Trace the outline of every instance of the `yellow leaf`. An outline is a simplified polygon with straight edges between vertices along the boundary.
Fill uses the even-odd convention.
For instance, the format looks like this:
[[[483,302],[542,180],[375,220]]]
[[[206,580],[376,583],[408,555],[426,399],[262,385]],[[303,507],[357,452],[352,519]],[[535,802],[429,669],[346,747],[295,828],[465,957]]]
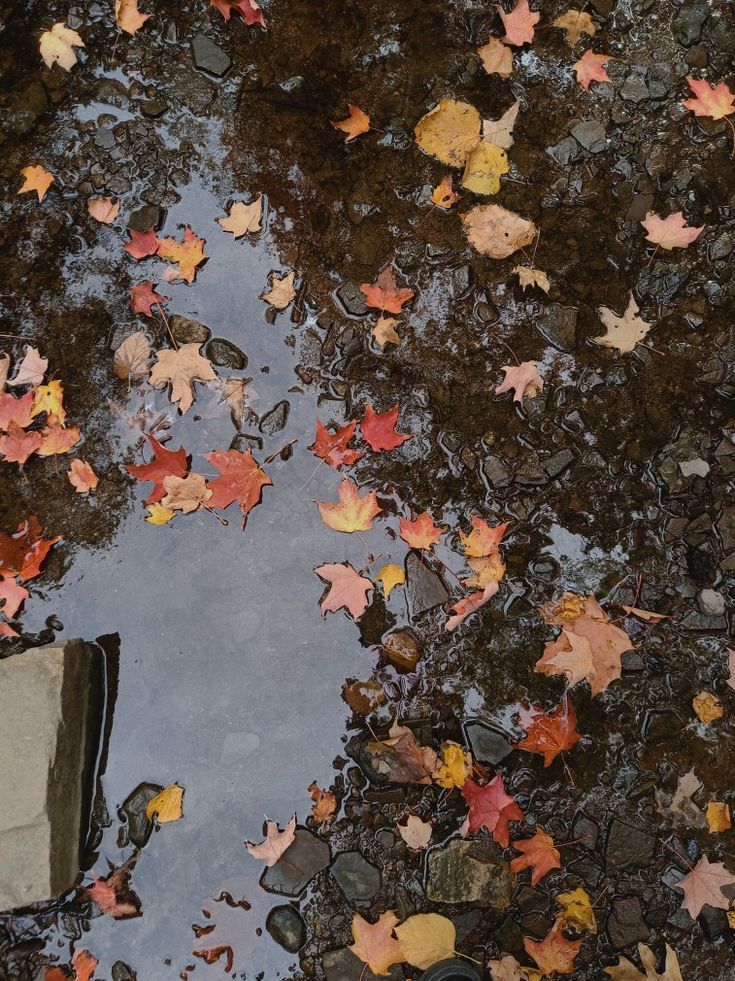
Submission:
[[[426,153],[453,167],[462,167],[466,163],[469,153],[479,144],[482,121],[480,114],[471,104],[450,99],[442,99],[437,106],[419,120],[414,131],[418,146]]]
[[[441,960],[447,959],[453,956],[456,942],[456,931],[453,923],[444,916],[433,914],[418,914],[408,918],[404,923],[394,929],[405,960],[414,967],[424,970]]]
[[[175,511],[158,503],[152,504],[147,508],[149,513],[145,520],[155,525],[162,525],[173,519]]]
[[[385,596],[388,597],[395,586],[405,584],[405,575],[403,569],[398,564],[388,564],[383,566],[375,578],[382,583]]]
[[[500,188],[500,176],[508,172],[509,166],[506,152],[502,148],[487,142],[481,142],[470,153],[467,159],[465,170],[462,181],[462,187],[475,193],[486,195],[496,194]]]
[[[48,415],[50,423],[55,421],[63,426],[66,416],[63,404],[63,387],[61,381],[55,380],[46,385],[41,385],[35,388],[31,415],[34,417],[45,411]]]
[[[339,503],[317,502],[324,523],[335,530],[346,533],[366,531],[372,528],[373,520],[382,510],[377,501],[377,495],[375,491],[368,492],[364,497],[360,497],[358,486],[345,477],[338,490]]]
[[[724,710],[718,698],[710,692],[702,691],[692,701],[693,708],[700,721],[706,725],[720,718],[724,715]]]
[[[572,891],[558,895],[555,901],[562,906],[562,911],[557,918],[564,925],[574,925],[579,931],[588,931],[593,934],[597,933],[597,925],[589,896],[583,888],[579,887]]]
[[[440,786],[449,789],[463,786],[470,775],[472,770],[472,759],[470,753],[463,747],[452,741],[447,741],[442,744],[440,752],[441,761],[435,779],[436,783]]]
[[[706,818],[709,830],[712,833],[724,832],[728,830],[732,827],[730,809],[727,803],[719,801],[712,801],[707,804],[706,813]]]
[[[159,824],[174,822],[183,817],[183,808],[184,788],[177,784],[173,784],[166,788],[150,800],[146,808],[146,817],[151,821],[155,815]]]

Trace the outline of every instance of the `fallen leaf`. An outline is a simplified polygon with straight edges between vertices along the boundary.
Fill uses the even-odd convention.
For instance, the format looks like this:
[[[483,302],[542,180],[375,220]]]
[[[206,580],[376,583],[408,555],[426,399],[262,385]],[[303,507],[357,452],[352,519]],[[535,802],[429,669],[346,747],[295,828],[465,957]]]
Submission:
[[[412,521],[400,517],[400,537],[411,548],[423,550],[431,550],[434,545],[438,543],[443,533],[448,529],[444,526],[436,526],[429,514],[425,512]]]
[[[211,4],[220,11],[226,22],[230,19],[231,13],[233,10],[240,14],[247,26],[259,25],[264,28],[267,26],[261,9],[255,0],[211,0]]]
[[[342,696],[354,713],[364,716],[368,716],[377,710],[386,700],[384,688],[379,682],[372,680],[365,681],[349,680],[343,687]]]
[[[325,502],[317,502],[324,523],[335,530],[347,533],[371,530],[374,519],[382,510],[378,504],[376,492],[370,491],[364,497],[360,497],[358,486],[345,477],[338,490],[339,501],[336,505]]]
[[[391,966],[403,962],[404,958],[401,948],[393,935],[393,931],[398,922],[395,911],[390,910],[383,913],[375,924],[371,924],[359,914],[354,915],[352,923],[352,933],[355,943],[349,948],[356,957],[367,965],[372,973],[377,976],[387,976]]]
[[[488,142],[480,142],[471,152],[468,156],[462,180],[462,187],[476,194],[491,195],[498,193],[500,186],[500,177],[509,171],[509,164],[505,151],[498,146]]]
[[[161,502],[163,506],[172,510],[179,510],[185,514],[195,511],[212,497],[212,491],[208,486],[206,480],[202,475],[193,472],[184,477],[169,475],[162,478],[165,494]]]
[[[524,816],[514,797],[508,795],[505,791],[502,776],[499,772],[486,786],[480,786],[471,779],[467,779],[461,791],[469,808],[469,832],[473,833],[484,828],[491,834],[495,842],[504,848],[508,846],[510,838],[508,825],[510,821],[522,821]]]
[[[42,440],[38,450],[38,455],[43,457],[68,453],[80,440],[81,436],[79,427],[74,426],[66,427],[56,424],[41,429]]]
[[[451,175],[447,175],[442,180],[438,186],[433,189],[430,199],[433,204],[445,210],[449,209],[456,203],[462,199],[461,196],[456,194],[453,189],[453,179]]]
[[[631,290],[627,308],[622,316],[618,316],[613,310],[607,307],[599,307],[598,311],[602,323],[607,329],[607,334],[592,339],[601,346],[617,348],[622,353],[629,353],[647,335],[653,324],[645,321],[638,316],[639,308]]]
[[[646,239],[665,250],[671,250],[675,248],[685,248],[699,237],[705,226],[695,227],[686,227],[686,220],[681,212],[671,214],[666,219],[662,219],[652,212],[648,212],[645,218],[640,222],[647,231]]]
[[[162,305],[168,301],[168,297],[157,294],[154,289],[152,281],[147,281],[130,287],[131,301],[131,307],[134,312],[143,314],[148,317],[153,317],[152,308],[154,304]]]
[[[148,506],[148,515],[145,520],[150,523],[156,525],[162,525],[168,523],[175,515],[174,510],[155,503]]]
[[[492,959],[488,961],[488,967],[492,981],[529,981],[529,975],[527,972],[512,955],[504,955],[501,959],[497,960]]]
[[[445,625],[445,630],[452,631],[464,621],[467,617],[481,608],[498,592],[498,585],[497,581],[493,581],[486,586],[481,592],[475,592],[457,602],[451,608],[454,615],[449,617]]]
[[[502,41],[506,44],[519,47],[532,42],[534,37],[535,26],[540,19],[541,14],[530,10],[528,0],[518,0],[513,9],[510,13],[506,13],[500,4],[495,4],[505,29],[506,33]]]
[[[87,898],[96,904],[102,913],[110,916],[115,919],[124,919],[137,916],[140,910],[140,901],[130,887],[129,881],[130,875],[130,860],[123,865],[112,870],[108,876],[103,878],[92,875],[93,882],[91,886],[81,887],[80,891]]]
[[[114,201],[110,198],[105,197],[101,198],[93,198],[88,201],[88,213],[97,221],[104,224],[111,224],[118,217],[121,205],[119,201]]]
[[[495,394],[502,394],[512,390],[514,393],[512,401],[522,403],[525,396],[534,397],[543,389],[544,382],[537,369],[537,362],[531,361],[525,361],[515,366],[501,366],[505,374],[505,379],[495,390]]]
[[[409,815],[406,819],[405,824],[399,824],[396,826],[400,835],[409,848],[415,850],[419,850],[427,847],[431,839],[433,828],[432,823],[423,821],[417,815]]]
[[[635,607],[622,605],[622,609],[626,611],[627,614],[636,616],[638,618],[649,622],[656,623],[669,618],[665,615]]]
[[[30,391],[17,398],[10,393],[0,392],[0,430],[7,431],[10,424],[12,423],[21,428],[25,428],[31,424],[33,417],[34,393]]]
[[[706,79],[700,80],[687,76],[686,80],[695,96],[684,101],[684,106],[700,117],[707,117],[718,120],[735,113],[735,97],[726,84],[722,82],[713,87]]]
[[[330,584],[330,589],[319,604],[323,619],[327,612],[336,612],[343,608],[347,610],[354,620],[358,620],[365,610],[368,604],[368,593],[372,591],[374,587],[370,579],[360,575],[349,563],[338,563],[319,566],[313,570],[322,580]]]
[[[716,801],[711,801],[707,804],[706,813],[706,819],[709,831],[712,833],[719,833],[730,830],[732,826],[730,810],[729,806],[726,802]]]
[[[482,141],[507,150],[514,144],[513,131],[517,118],[520,104],[517,100],[499,119],[495,120],[484,119],[482,126]]]
[[[464,167],[470,153],[480,142],[482,120],[478,111],[469,103],[444,97],[436,106],[420,119],[414,130],[415,138],[420,149],[444,163],[457,168]]]
[[[56,22],[51,29],[42,33],[40,40],[39,50],[45,64],[50,68],[56,63],[64,70],[69,71],[78,60],[73,48],[78,47],[84,48],[84,43],[77,32],[69,28],[62,22]]]
[[[386,778],[389,782],[404,783],[431,784],[437,763],[437,754],[432,748],[419,745],[414,734],[410,729],[395,722],[391,727],[388,739],[368,743],[366,747],[372,766],[376,773]]]
[[[8,619],[13,619],[26,599],[30,595],[28,590],[17,582],[14,576],[9,576],[2,574],[0,577],[0,601],[2,601],[2,613]]]
[[[393,267],[389,264],[381,271],[376,280],[375,284],[363,283],[360,287],[360,291],[364,294],[366,306],[385,312],[397,314],[401,313],[402,307],[414,297],[414,291],[409,288],[398,288]]]
[[[165,477],[172,476],[183,478],[188,470],[188,456],[183,446],[175,451],[168,450],[151,435],[146,433],[146,438],[153,452],[153,459],[146,464],[132,465],[127,465],[126,469],[136,480],[153,482],[154,486],[145,501],[146,505],[156,504],[165,496],[166,490],[163,481]]]
[[[367,405],[360,425],[361,435],[373,451],[380,452],[388,451],[396,448],[411,438],[410,434],[397,433],[395,429],[399,408],[397,403],[393,408],[383,413],[376,413],[371,405]]]
[[[55,179],[53,175],[40,165],[33,165],[22,168],[20,172],[24,179],[24,183],[17,193],[36,192],[38,197],[39,202],[43,200],[49,188]]]
[[[714,694],[704,691],[693,697],[692,706],[697,716],[702,723],[709,724],[724,716],[724,709],[718,698]]]
[[[396,319],[381,315],[372,330],[372,335],[377,344],[383,349],[389,344],[394,344],[398,347],[401,343],[401,339],[394,327],[401,322]]]
[[[434,964],[452,957],[455,951],[456,939],[456,930],[454,924],[446,917],[433,913],[416,914],[408,918],[400,925],[394,928],[405,962],[424,971]]]
[[[510,866],[512,871],[516,872],[532,868],[531,887],[535,886],[550,870],[562,868],[559,852],[556,848],[552,837],[539,828],[531,838],[514,840],[511,846],[522,854],[512,859]]]
[[[536,286],[548,293],[551,285],[547,274],[540,270],[526,266],[516,266],[511,271],[512,274],[518,275],[520,285],[525,293],[526,288]]]
[[[218,219],[218,223],[224,231],[231,233],[237,239],[244,235],[261,231],[262,226],[263,202],[261,194],[249,204],[239,201],[232,203],[228,217]]]
[[[544,759],[544,766],[548,767],[560,753],[574,746],[581,738],[576,729],[577,718],[573,706],[565,694],[558,708],[550,713],[540,713],[531,720],[526,727],[527,736],[516,744],[516,748],[541,755]]]
[[[43,441],[42,433],[36,432],[26,432],[12,421],[8,426],[7,433],[0,436],[0,453],[8,463],[18,463],[20,467],[24,466],[30,456],[38,451]]]
[[[231,377],[222,381],[222,396],[225,403],[229,406],[233,423],[239,432],[243,429],[249,417],[250,411],[248,404],[249,394],[247,390],[247,386],[253,378],[241,378]]]
[[[116,376],[121,379],[140,378],[144,377],[148,374],[149,364],[152,354],[151,345],[144,331],[137,331],[125,338],[115,351],[113,361],[113,369]]]
[[[184,817],[183,810],[184,788],[175,783],[167,787],[150,799],[146,806],[146,816],[149,822],[155,817],[159,824],[171,823],[179,820]]]
[[[208,486],[212,493],[208,500],[208,506],[212,508],[226,508],[235,501],[240,505],[243,516],[243,526],[250,511],[260,502],[263,486],[272,485],[272,481],[256,462],[250,452],[242,452],[236,450],[214,451],[202,455],[218,471],[219,476],[210,481]]]
[[[557,920],[543,941],[535,941],[528,938],[523,938],[524,949],[535,961],[542,977],[553,973],[566,974],[572,974],[575,968],[574,961],[582,945],[582,940],[570,941],[563,935],[561,923]]]
[[[115,11],[116,23],[121,30],[133,36],[139,28],[153,15],[149,13],[141,13],[138,9],[138,0],[116,0],[115,7]]]
[[[502,579],[505,572],[505,566],[499,553],[497,552],[487,556],[477,557],[469,557],[466,562],[474,574],[462,580],[463,585],[473,587],[477,589],[484,590],[493,582],[497,583]]]
[[[378,581],[382,583],[385,597],[388,598],[394,587],[405,583],[405,574],[403,568],[396,564],[386,564],[380,570],[375,577]]]
[[[555,897],[555,901],[562,907],[562,911],[557,917],[557,921],[564,926],[570,925],[579,931],[585,931],[597,935],[598,929],[596,920],[590,897],[582,887],[578,887],[570,892],[560,894]]]
[[[669,945],[665,944],[666,957],[663,974],[659,974],[656,968],[657,958],[652,949],[644,944],[638,943],[638,952],[646,974],[638,970],[632,962],[623,956],[619,957],[618,965],[603,969],[614,981],[683,981],[677,956]]]
[[[128,229],[130,237],[130,241],[123,246],[123,250],[128,253],[131,257],[138,260],[158,254],[159,242],[153,227],[144,232],[140,232],[134,229]]]
[[[80,459],[73,459],[70,464],[70,468],[67,474],[69,481],[78,493],[86,493],[96,488],[99,481],[97,476],[88,462]]]
[[[44,540],[41,524],[35,516],[30,516],[19,523],[12,535],[0,530],[0,573],[5,577],[16,577],[23,581],[28,581],[40,575],[42,563],[53,545],[62,540],[61,535]]]
[[[702,811],[694,802],[691,797],[702,788],[702,783],[696,776],[693,768],[678,778],[677,787],[671,798],[669,806],[674,819],[673,824],[690,828],[704,826],[705,821]],[[657,790],[657,801],[660,794]]]
[[[363,456],[362,452],[348,447],[348,443],[355,437],[357,422],[353,421],[344,426],[338,426],[336,432],[332,433],[317,419],[315,440],[308,449],[335,469],[339,469],[343,465],[351,465]]]
[[[178,403],[182,414],[190,408],[194,399],[194,382],[214,381],[217,377],[209,360],[200,355],[198,342],[181,345],[178,349],[164,348],[155,353],[157,360],[150,372],[149,382],[153,388],[162,388],[171,383],[170,399],[172,403]]]
[[[481,59],[484,70],[489,74],[497,74],[504,78],[510,77],[513,70],[513,55],[509,48],[498,39],[491,36],[487,44],[479,48],[477,52]]]
[[[591,37],[596,34],[596,27],[589,13],[583,10],[578,10],[570,9],[553,21],[553,26],[564,30],[569,44],[573,46],[577,43],[583,33]]]
[[[270,289],[262,293],[260,298],[278,310],[286,309],[295,297],[296,293],[294,285],[295,273],[292,272],[280,277],[274,272],[269,276]]]
[[[352,104],[348,103],[348,118],[337,121],[331,121],[332,126],[346,134],[345,144],[370,130],[370,117],[358,107]]]
[[[23,359],[17,368],[13,378],[7,380],[7,384],[13,386],[22,386],[26,385],[35,386],[41,384],[48,365],[48,359],[41,357],[38,351],[35,347],[28,345]]]
[[[602,83],[612,82],[604,67],[608,61],[613,60],[613,56],[595,53],[591,48],[584,52],[582,56],[572,67],[578,82],[587,91],[593,81]]]
[[[260,844],[245,843],[247,850],[251,856],[260,859],[264,859],[267,867],[272,867],[295,840],[296,816],[294,815],[290,820],[284,831],[280,832],[276,823],[272,821],[267,821],[266,832],[266,837]]]
[[[445,741],[440,748],[440,755],[434,779],[437,784],[445,789],[462,788],[472,772],[472,757],[468,750],[453,741]]]
[[[492,258],[501,259],[506,258],[519,249],[531,243],[537,235],[537,228],[533,223],[496,204],[478,205],[461,217],[467,239],[477,251]]]
[[[174,279],[184,279],[188,284],[194,281],[198,267],[205,261],[204,247],[206,240],[198,238],[189,226],[185,226],[182,243],[177,242],[174,238],[169,237],[157,240],[159,256],[168,261],[178,265],[178,272]]]
[[[735,876],[731,875],[721,862],[710,863],[707,857],[703,855],[692,870],[677,883],[674,888],[683,892],[684,896],[682,906],[694,920],[700,915],[703,906],[707,905],[716,909],[728,909],[730,904],[728,899],[721,890],[735,884]]]
[[[466,535],[460,530],[459,534],[461,546],[466,556],[471,557],[486,557],[498,552],[499,546],[510,523],[506,522],[494,527],[485,520],[475,515],[471,515],[472,530]]]
[[[330,819],[334,814],[337,808],[337,800],[334,793],[321,789],[316,783],[312,783],[308,789],[314,803],[311,810],[312,816],[317,824],[321,824]]]
[[[93,976],[98,963],[97,959],[86,949],[81,949],[74,952],[71,961],[72,978],[76,981],[89,981]],[[44,975],[44,981],[69,981],[69,974],[60,968],[54,967],[46,967]]]

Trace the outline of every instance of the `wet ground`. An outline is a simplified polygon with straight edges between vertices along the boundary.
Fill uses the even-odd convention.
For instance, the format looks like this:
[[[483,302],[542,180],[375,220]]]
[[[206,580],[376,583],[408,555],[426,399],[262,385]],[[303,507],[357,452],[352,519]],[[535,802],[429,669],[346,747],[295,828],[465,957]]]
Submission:
[[[551,22],[567,5],[545,1],[534,45],[517,54],[511,79],[485,75],[474,51],[501,27],[491,6],[464,2],[273,2],[264,7],[267,31],[224,19],[204,1],[148,4],[156,14],[133,38],[117,36],[108,3],[0,5],[3,125],[0,332],[14,358],[36,343],[64,384],[69,418],[83,429],[83,454],[102,478],[95,496],[79,499],[52,459],[0,469],[4,529],[35,512],[48,534],[63,534],[18,621],[23,636],[4,652],[59,637],[121,635],[119,675],[93,871],[101,876],[134,853],[120,833],[119,807],[142,781],[186,786],[185,819],[152,835],[132,872],[143,915],[118,922],[73,899],[0,921],[1,978],[32,979],[82,945],[99,957],[99,978],[223,977],[224,966],[191,956],[205,906],[235,949],[234,977],[357,978],[361,964],[328,953],[349,944],[351,915],[435,910],[456,919],[463,952],[481,960],[507,952],[527,963],[521,937],[544,938],[555,917],[554,896],[582,884],[595,901],[600,933],[586,938],[573,978],[591,980],[639,941],[676,948],[685,978],[735,978],[732,933],[723,910],[691,921],[672,885],[701,854],[733,866],[732,834],[674,824],[666,802],[691,766],[705,787],[696,801],[734,801],[732,694],[724,683],[735,560],[733,271],[735,181],[728,125],[696,120],[681,108],[687,73],[730,82],[735,26],[731,6],[592,0],[596,50],[611,53],[611,84],[581,90],[568,68],[577,57]],[[595,594],[604,605],[633,602],[672,617],[661,624],[625,623],[639,647],[623,659],[623,678],[593,700],[584,684],[570,694],[584,738],[562,765],[515,751],[497,762],[528,818],[564,842],[563,866],[531,890],[524,873],[509,907],[499,910],[427,900],[424,857],[407,850],[394,828],[408,811],[434,821],[434,846],[455,836],[465,812],[458,791],[370,782],[363,746],[395,716],[418,725],[423,741],[468,740],[467,720],[479,719],[519,739],[512,707],[525,698],[554,708],[566,686],[532,670],[551,634],[537,608],[567,590]],[[122,250],[128,223],[142,230],[152,223],[169,236],[187,224],[206,241],[207,260],[193,285],[160,283],[168,314],[193,318],[246,353],[253,415],[242,430],[273,482],[243,529],[230,507],[227,527],[203,510],[160,528],[146,523],[142,491],[125,472],[144,430],[163,414],[172,445],[197,454],[228,447],[237,433],[217,392],[200,386],[193,408],[182,418],[163,393],[124,384],[112,372],[112,350],[131,329],[146,328],[157,348],[168,342],[161,318],[144,322],[129,309],[129,285],[161,274],[159,259],[136,265]],[[474,197],[443,214],[427,198],[447,169],[418,150],[411,134],[418,119],[446,94],[468,100],[491,119],[521,100],[509,172],[495,201],[537,222],[542,232],[534,262],[552,277],[551,294],[521,290],[509,271],[520,259],[484,260],[467,245],[459,219]],[[320,618],[318,565],[331,562],[404,561],[397,516],[426,510],[451,529],[437,559],[463,575],[457,535],[473,515],[512,522],[503,548],[508,570],[497,597],[452,634],[444,630],[448,604],[411,616],[403,588],[375,601],[357,625],[341,613]],[[391,453],[367,455],[349,471],[390,513],[362,542],[325,527],[313,502],[334,500],[341,477],[310,454],[316,419],[341,423],[396,404],[410,441]],[[293,901],[264,891],[242,841],[260,839],[264,815],[284,826],[293,812],[337,853],[358,850],[381,874],[350,899],[326,869]],[[373,321],[357,288],[390,261],[417,295],[399,326],[402,344],[382,352],[370,338]],[[630,289],[655,330],[629,355],[598,347],[598,305],[623,311]],[[653,255],[638,224],[647,211],[683,211],[704,233],[688,250]],[[40,31],[65,18],[85,39],[79,63],[70,73],[42,67],[37,48]],[[545,390],[520,406],[494,393],[511,348],[518,359],[539,361]],[[216,225],[231,200],[266,195],[265,231],[236,242]],[[303,919],[306,940],[299,953],[283,950],[265,929],[269,909],[291,901]],[[400,674],[380,649],[385,631],[411,625],[424,651],[416,671]],[[346,679],[378,680],[387,700],[367,721],[341,698]],[[292,308],[275,316],[259,297],[271,272],[296,271],[298,294]],[[44,202],[16,193],[20,168],[39,161],[58,177]],[[328,122],[345,116],[348,101],[368,111],[376,130],[347,145]],[[333,824],[317,829],[309,817],[311,781],[335,790],[341,806]],[[696,722],[691,698],[704,689],[720,695],[726,716],[709,727]],[[96,193],[121,199],[121,216],[111,227],[96,224],[85,211]],[[226,53],[221,65],[192,54],[199,32]],[[455,602],[463,593],[439,561],[429,560]],[[569,136],[583,119],[602,126],[592,142]],[[684,476],[680,462],[705,461],[707,475]],[[628,857],[620,822],[640,830]],[[251,908],[212,902],[225,891]]]

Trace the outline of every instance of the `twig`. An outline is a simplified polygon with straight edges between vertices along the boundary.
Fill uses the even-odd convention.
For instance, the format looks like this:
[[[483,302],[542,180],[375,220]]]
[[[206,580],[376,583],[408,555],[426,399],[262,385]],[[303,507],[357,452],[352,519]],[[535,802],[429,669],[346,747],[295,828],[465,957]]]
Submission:
[[[210,513],[224,526],[228,526],[229,524],[228,520],[219,515],[216,511],[209,507],[205,504],[203,504],[204,509]]]
[[[322,459],[320,459],[313,471],[306,481],[302,485],[298,490],[298,493],[302,492],[308,485],[314,477],[323,463],[326,462]]]
[[[162,317],[170,338],[175,350],[179,351],[179,347],[177,343],[171,330],[170,325],[166,316],[161,306],[160,302],[156,301],[156,305]]]
[[[298,438],[294,438],[283,445],[280,449],[276,451],[264,460],[264,464],[268,464],[274,461],[278,456],[282,454],[284,450],[298,442]]]

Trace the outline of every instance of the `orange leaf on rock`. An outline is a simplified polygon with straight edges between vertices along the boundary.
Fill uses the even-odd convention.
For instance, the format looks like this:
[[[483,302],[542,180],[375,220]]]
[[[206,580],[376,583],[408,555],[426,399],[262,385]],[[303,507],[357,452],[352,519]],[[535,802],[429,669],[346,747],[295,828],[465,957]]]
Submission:
[[[395,428],[397,421],[399,408],[397,403],[392,409],[382,413],[376,413],[370,404],[366,408],[363,418],[360,423],[361,434],[372,450],[377,452],[388,451],[398,447],[411,438],[410,434],[396,433]]]
[[[523,854],[511,860],[511,870],[517,872],[529,868],[533,868],[531,885],[535,886],[549,871],[561,868],[560,854],[554,845],[553,837],[539,828],[530,839],[521,839],[513,841],[512,847]]]
[[[348,447],[348,443],[355,435],[357,424],[355,420],[344,426],[339,426],[334,433],[330,432],[319,419],[317,419],[315,441],[308,448],[312,453],[335,469],[339,469],[343,465],[349,466],[364,455],[359,451]]]
[[[314,819],[317,824],[321,824],[330,819],[334,814],[337,808],[337,799],[333,792],[323,790],[316,783],[312,783],[308,789],[314,803],[311,812]]]
[[[687,227],[685,219],[682,212],[673,213],[665,219],[660,218],[652,212],[648,212],[645,218],[641,223],[647,232],[646,239],[665,250],[671,250],[675,248],[685,248],[699,237],[705,226],[695,227]]]
[[[68,453],[80,440],[81,436],[79,427],[75,426],[67,427],[55,424],[44,428],[41,432],[42,440],[38,450],[38,455],[44,457]]]
[[[497,395],[513,390],[513,401],[522,403],[525,396],[533,397],[543,389],[544,382],[537,369],[537,362],[531,361],[526,361],[514,366],[501,366],[505,374],[505,380],[494,390]]]
[[[527,0],[518,0],[513,9],[510,13],[506,13],[504,9],[500,4],[496,4],[496,8],[503,23],[506,33],[502,40],[506,44],[519,47],[532,42],[534,37],[535,26],[541,18],[540,13],[531,11]]]
[[[37,192],[39,202],[43,200],[49,188],[55,179],[53,175],[40,165],[33,165],[22,168],[20,172],[24,179],[24,183],[17,193]]]
[[[591,83],[595,82],[612,82],[604,67],[608,61],[612,60],[613,56],[595,53],[590,47],[572,67],[578,82],[587,91]]]
[[[694,96],[684,101],[684,106],[692,111],[699,117],[708,117],[718,120],[735,113],[735,97],[726,84],[721,82],[713,88],[707,80],[697,80],[687,75],[687,81]]]
[[[543,756],[544,766],[548,767],[561,752],[574,746],[581,738],[576,729],[577,718],[573,706],[565,695],[559,706],[552,713],[541,713],[534,716],[526,726],[527,736],[516,744],[516,748]]]
[[[522,939],[527,953],[535,960],[542,977],[556,973],[561,974],[572,974],[575,969],[574,961],[582,945],[582,940],[570,941],[563,935],[563,925],[558,919],[543,941],[535,941],[528,938]]]
[[[174,278],[184,280],[189,283],[193,283],[197,269],[207,258],[204,253],[205,240],[197,237],[189,226],[185,226],[182,243],[177,242],[173,237],[158,239],[158,254],[166,260],[178,265],[178,273]]]
[[[243,453],[237,450],[215,451],[204,454],[204,458],[219,472],[219,476],[209,482],[212,495],[208,502],[208,506],[214,508],[225,508],[235,501],[239,502],[243,515],[243,527],[248,514],[260,501],[263,487],[272,484],[270,478],[260,468],[250,452]]]
[[[354,620],[358,620],[365,610],[368,604],[368,593],[374,589],[373,584],[370,579],[360,575],[349,563],[336,563],[321,565],[313,570],[322,580],[330,584],[330,589],[319,604],[323,619],[327,612],[336,612],[343,608],[347,610]]]
[[[360,497],[358,486],[345,477],[338,489],[339,501],[336,505],[325,502],[317,502],[323,522],[335,530],[347,533],[371,530],[375,516],[382,510],[378,504],[376,492],[370,491],[364,497]]]
[[[352,104],[348,103],[348,110],[349,114],[347,118],[337,121],[331,121],[332,126],[346,134],[345,143],[349,142],[358,136],[368,132],[370,128],[370,117],[358,107]]]
[[[17,398],[10,393],[0,392],[0,430],[7,431],[9,425],[13,423],[23,429],[30,425],[33,417],[32,413],[34,398],[33,392],[29,391]]]
[[[449,209],[456,203],[460,201],[462,197],[454,192],[453,187],[453,179],[451,175],[446,175],[438,186],[433,189],[430,199],[433,204],[445,210]]]
[[[132,228],[129,229],[130,241],[123,246],[123,250],[129,254],[134,259],[139,260],[157,254],[159,242],[153,227],[144,232],[140,232]]]
[[[499,772],[487,785],[481,786],[471,779],[467,780],[462,788],[462,793],[469,807],[469,830],[472,834],[484,827],[501,847],[506,848],[509,842],[509,821],[521,821],[524,816],[514,797],[505,792],[502,776]]]
[[[352,933],[355,943],[349,948],[355,956],[366,964],[375,976],[385,976],[389,974],[389,967],[404,962],[404,958],[400,945],[393,935],[394,927],[399,923],[394,911],[390,910],[383,913],[375,924],[371,924],[359,914],[354,915],[352,925]]]
[[[408,544],[410,548],[430,550],[440,539],[442,534],[447,530],[445,526],[436,526],[429,514],[425,512],[412,521],[402,518],[400,520],[400,538]]]
[[[0,531],[0,572],[4,577],[15,576],[24,581],[31,580],[40,574],[40,567],[52,546],[61,540],[61,536],[56,536],[50,539],[44,539],[41,526],[36,516],[30,516],[19,523],[15,532],[11,534]]]
[[[394,270],[391,265],[387,265],[380,273],[377,278],[375,284],[363,283],[360,287],[368,307],[395,314],[401,313],[402,307],[412,299],[415,294],[410,288],[398,288]]]
[[[80,459],[73,459],[70,464],[70,468],[67,474],[69,481],[78,493],[85,493],[96,488],[99,482],[97,476],[88,462]]]
[[[8,463],[16,462],[22,467],[31,455],[37,452],[43,442],[43,438],[39,432],[26,432],[12,421],[8,426],[7,434],[0,436],[0,453]]]
[[[294,815],[290,820],[284,831],[280,832],[276,823],[272,821],[267,821],[266,832],[266,838],[259,844],[245,842],[247,850],[251,856],[265,860],[266,866],[270,868],[274,865],[293,842],[295,838],[296,816]]]
[[[163,484],[164,477],[169,476],[184,477],[188,470],[188,455],[184,448],[180,447],[177,451],[168,450],[150,434],[145,435],[153,451],[153,459],[146,464],[128,465],[126,469],[136,480],[153,482],[154,486],[144,503],[148,505],[159,502],[165,495],[166,491]]]
[[[143,283],[130,287],[131,299],[131,307],[134,312],[143,314],[148,317],[153,317],[152,308],[154,304],[162,305],[168,301],[168,297],[157,294],[154,290],[152,281],[145,281]]]

